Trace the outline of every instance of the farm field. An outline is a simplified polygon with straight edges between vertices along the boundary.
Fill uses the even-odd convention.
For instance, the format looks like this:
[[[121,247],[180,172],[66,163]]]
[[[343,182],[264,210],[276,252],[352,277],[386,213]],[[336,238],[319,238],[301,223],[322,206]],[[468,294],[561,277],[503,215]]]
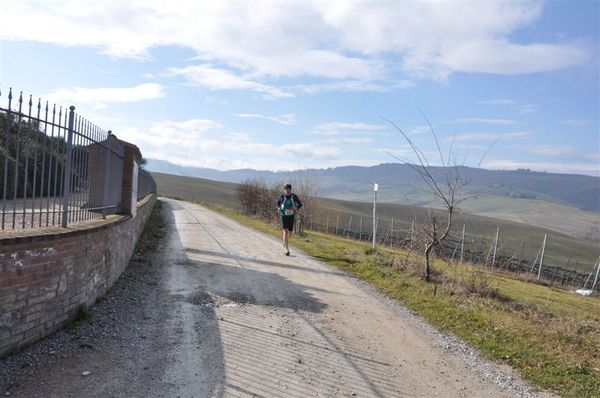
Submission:
[[[457,219],[453,236],[458,239],[463,224],[465,224],[465,249],[488,251],[493,243],[497,227],[501,227],[498,247],[501,255],[522,257],[532,263],[541,246],[545,233],[549,233],[544,263],[553,266],[558,266],[583,272],[591,272],[600,252],[597,243],[522,223],[463,213]],[[206,203],[215,203],[232,208],[238,208],[239,204],[236,195],[237,184],[192,177],[186,177],[160,173],[151,173],[156,180],[159,195]],[[312,221],[325,225],[327,216],[332,227],[339,216],[338,228],[346,228],[352,215],[351,230],[358,232],[361,215],[363,219],[363,231],[371,230],[372,203],[323,198],[318,198],[318,210],[314,213]],[[391,227],[391,220],[394,219],[394,239],[403,239],[409,233],[413,219],[422,220],[427,216],[427,209],[422,207],[385,203],[378,203],[379,230],[381,234],[389,234]],[[551,211],[557,205],[547,203]],[[548,219],[554,217],[549,214]]]

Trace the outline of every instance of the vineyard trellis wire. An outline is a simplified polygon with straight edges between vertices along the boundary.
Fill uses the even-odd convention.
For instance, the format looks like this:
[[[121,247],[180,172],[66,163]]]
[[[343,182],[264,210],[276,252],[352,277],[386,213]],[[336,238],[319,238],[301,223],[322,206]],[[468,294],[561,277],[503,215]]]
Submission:
[[[466,239],[466,224],[462,224],[458,237],[453,237],[445,244],[438,248],[437,255],[449,261],[457,259],[480,265],[516,273],[526,273],[549,282],[579,288],[600,291],[600,284],[597,279],[600,272],[600,257],[596,262],[589,273],[579,272],[575,269],[568,268],[571,260],[570,256],[566,267],[546,264],[539,260],[542,247],[533,261],[524,256],[524,244],[520,255],[503,247],[499,244],[501,236],[501,228],[497,227],[494,239],[487,240],[483,237]],[[305,229],[340,236],[345,238],[368,242],[372,240],[371,228],[373,221],[372,217],[365,216],[347,215],[345,219],[338,214],[319,214],[305,219],[299,229]],[[384,246],[403,248],[412,248],[417,242],[417,224],[414,218],[407,229],[395,228],[399,223],[395,223],[394,219],[382,219],[377,217],[375,221],[377,234],[377,243]]]

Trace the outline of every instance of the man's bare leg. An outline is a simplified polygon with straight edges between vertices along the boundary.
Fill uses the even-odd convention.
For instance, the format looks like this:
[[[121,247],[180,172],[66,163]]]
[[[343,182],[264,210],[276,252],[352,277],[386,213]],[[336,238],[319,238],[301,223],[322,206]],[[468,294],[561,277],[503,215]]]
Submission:
[[[291,231],[287,230],[284,230],[284,244],[286,251],[286,253],[284,254],[288,255],[290,254],[289,249],[289,238],[291,235]]]

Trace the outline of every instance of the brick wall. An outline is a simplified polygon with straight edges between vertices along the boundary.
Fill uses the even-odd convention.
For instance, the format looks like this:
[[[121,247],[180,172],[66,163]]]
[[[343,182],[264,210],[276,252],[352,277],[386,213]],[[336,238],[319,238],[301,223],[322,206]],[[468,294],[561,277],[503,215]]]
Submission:
[[[91,305],[110,288],[127,266],[138,238],[157,198],[153,193],[138,203],[137,216],[133,218],[128,216],[111,216],[107,220],[84,224],[63,229],[59,228],[42,234],[34,232],[17,237],[0,238],[0,357],[37,340],[55,331],[75,316],[81,305]]]

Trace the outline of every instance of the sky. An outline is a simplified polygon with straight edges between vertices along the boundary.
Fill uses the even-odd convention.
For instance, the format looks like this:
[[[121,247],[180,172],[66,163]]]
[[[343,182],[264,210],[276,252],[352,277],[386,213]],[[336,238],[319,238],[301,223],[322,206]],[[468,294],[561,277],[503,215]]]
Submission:
[[[417,161],[408,138],[432,165],[456,164],[493,169],[518,169],[600,176],[600,92],[599,75],[600,7],[598,1],[361,1],[248,1],[142,1],[0,0],[0,106],[7,107],[7,88],[62,106],[74,105],[78,113],[101,128],[139,146],[144,157],[166,160],[176,164],[227,170],[243,168],[285,170]]]

